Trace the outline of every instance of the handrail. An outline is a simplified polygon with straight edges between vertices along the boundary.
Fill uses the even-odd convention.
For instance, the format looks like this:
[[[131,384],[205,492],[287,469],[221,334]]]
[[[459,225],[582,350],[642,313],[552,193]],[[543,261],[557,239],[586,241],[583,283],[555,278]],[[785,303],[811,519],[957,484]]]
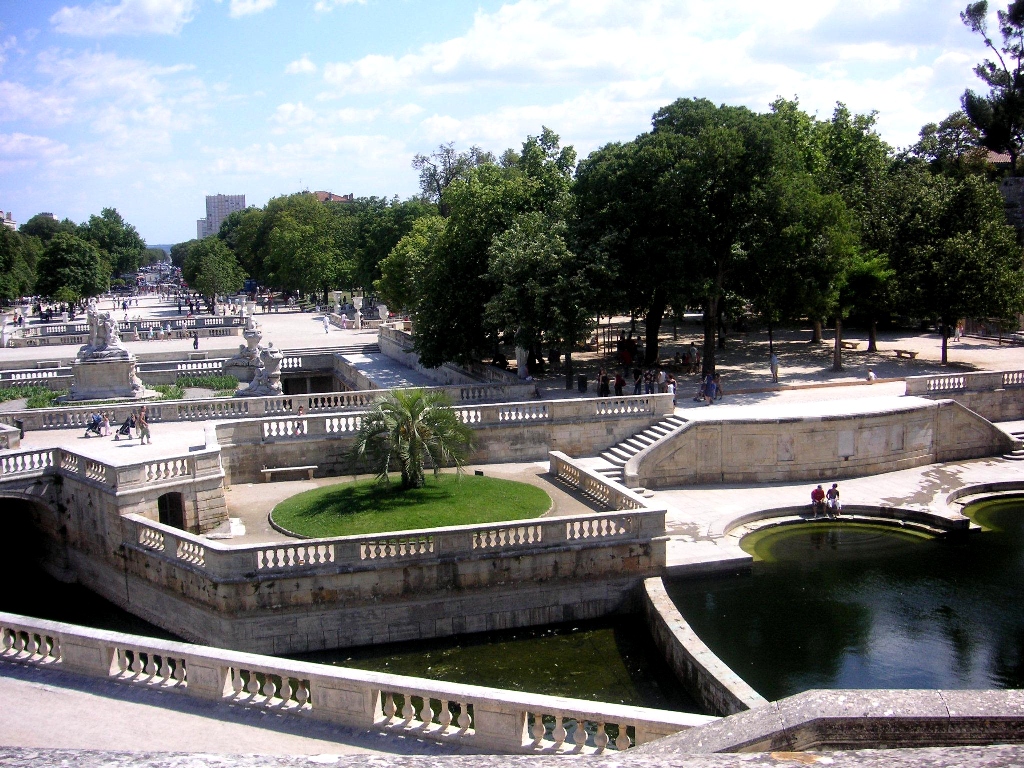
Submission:
[[[244,706],[274,714],[304,715],[340,725],[522,754],[557,753],[576,755],[618,751],[718,719],[709,716],[595,702],[323,665],[94,629],[0,612],[0,659],[40,667],[50,666],[122,683],[184,694],[229,705]],[[418,711],[413,704],[414,696],[421,700]]]

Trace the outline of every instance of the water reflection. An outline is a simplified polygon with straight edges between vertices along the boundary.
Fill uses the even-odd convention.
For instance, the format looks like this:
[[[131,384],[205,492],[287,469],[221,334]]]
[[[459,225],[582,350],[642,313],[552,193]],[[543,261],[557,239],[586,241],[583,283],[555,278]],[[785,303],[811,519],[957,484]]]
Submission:
[[[750,537],[743,544],[758,559],[750,574],[669,582],[669,592],[687,620],[714,651],[762,694],[773,699],[813,688],[945,688],[960,689],[1019,688],[1024,680],[1024,608],[1018,598],[1024,585],[1024,503],[1020,499],[986,504],[970,511],[976,520],[991,529],[959,538],[930,540],[902,530],[838,524],[811,525],[769,530]]]

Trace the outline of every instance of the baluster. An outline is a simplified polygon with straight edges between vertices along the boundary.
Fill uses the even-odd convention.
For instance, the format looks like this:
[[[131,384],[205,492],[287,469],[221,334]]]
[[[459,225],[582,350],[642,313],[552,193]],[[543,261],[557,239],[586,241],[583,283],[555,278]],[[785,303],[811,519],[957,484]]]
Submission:
[[[552,737],[557,745],[563,744],[567,737],[567,732],[564,726],[563,718],[561,714],[555,714],[555,726],[552,732]]]
[[[152,678],[157,672],[157,667],[155,663],[154,655],[150,653],[147,653],[147,662],[144,667],[145,674]]]
[[[425,724],[430,724],[432,721],[435,713],[432,708],[429,696],[425,695],[423,697],[423,704],[419,714],[421,721]]]
[[[128,671],[128,663],[126,650],[122,648],[117,648],[117,670],[122,673]]]
[[[291,684],[291,679],[287,677],[283,677],[281,686],[279,691],[279,695],[282,701],[282,704],[286,704],[290,702],[293,691]]]
[[[185,679],[186,675],[185,663],[184,659],[175,659],[173,675],[173,679],[180,685]]]
[[[267,673],[262,690],[263,694],[268,702],[274,698],[277,688],[270,675]]]
[[[603,751],[609,741],[609,737],[605,731],[605,723],[600,722],[596,733],[594,737],[594,741],[595,745],[599,751]]]
[[[241,677],[239,667],[231,667],[231,683],[233,691],[238,695],[243,689],[243,682]]]
[[[415,711],[411,701],[412,697],[410,694],[404,694],[404,705],[402,709],[402,715],[405,722],[409,722],[414,718]]]
[[[626,751],[632,744],[627,732],[627,728],[625,724],[620,724],[617,738],[615,740],[615,746],[620,751]]]
[[[250,670],[249,673],[249,680],[245,690],[252,696],[258,695],[260,688],[256,673]]]
[[[531,733],[534,739],[534,744],[539,744],[545,734],[545,727],[540,713],[536,713],[532,715],[533,719],[533,725],[531,729]]]
[[[394,700],[393,695],[390,691],[386,697],[385,703],[383,709],[385,715],[390,719],[395,715],[397,709]]]
[[[448,701],[442,698],[440,704],[439,721],[442,731],[447,729],[452,721],[452,715],[450,710]]]
[[[457,722],[461,730],[465,730],[469,728],[471,720],[468,714],[468,705],[464,702],[460,702],[460,713]]]
[[[295,694],[295,698],[298,703],[300,708],[305,704],[309,697],[308,682],[304,681],[298,681],[298,687]]]
[[[581,748],[584,746],[587,740],[587,734],[585,728],[585,724],[583,720],[578,718],[576,722],[576,726],[573,732],[573,740],[576,745]]]
[[[137,675],[141,673],[143,669],[141,658],[141,654],[136,650],[132,651],[133,656],[133,660],[130,669],[130,671]]]

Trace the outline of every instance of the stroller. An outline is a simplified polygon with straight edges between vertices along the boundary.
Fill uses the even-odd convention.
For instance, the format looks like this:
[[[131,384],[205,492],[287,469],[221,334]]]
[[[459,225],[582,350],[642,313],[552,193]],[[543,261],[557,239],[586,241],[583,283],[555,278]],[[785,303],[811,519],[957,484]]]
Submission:
[[[132,431],[136,426],[136,417],[134,413],[131,413],[115,433],[115,440],[119,440],[121,436],[125,436],[128,440],[132,439]]]
[[[97,413],[92,415],[91,419],[88,425],[87,425],[84,437],[88,438],[92,434],[98,436],[102,436],[102,416]]]

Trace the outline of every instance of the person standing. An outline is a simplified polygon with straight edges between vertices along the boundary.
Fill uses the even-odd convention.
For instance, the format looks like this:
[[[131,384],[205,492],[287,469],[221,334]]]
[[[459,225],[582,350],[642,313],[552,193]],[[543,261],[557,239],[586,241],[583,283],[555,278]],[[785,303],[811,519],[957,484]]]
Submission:
[[[140,441],[140,444],[152,444],[151,438],[147,410],[146,406],[142,406],[139,412],[137,423]]]
[[[633,395],[640,395],[642,387],[642,372],[640,368],[634,368],[633,373],[633,378],[634,384]]]
[[[197,331],[193,331],[192,338],[193,336],[193,349],[198,351],[199,347],[199,339]]]
[[[769,359],[769,366],[772,377],[773,383],[778,383],[779,359],[775,352],[773,350]]]
[[[329,333],[330,322],[328,317],[325,313],[322,320],[325,334]]]

